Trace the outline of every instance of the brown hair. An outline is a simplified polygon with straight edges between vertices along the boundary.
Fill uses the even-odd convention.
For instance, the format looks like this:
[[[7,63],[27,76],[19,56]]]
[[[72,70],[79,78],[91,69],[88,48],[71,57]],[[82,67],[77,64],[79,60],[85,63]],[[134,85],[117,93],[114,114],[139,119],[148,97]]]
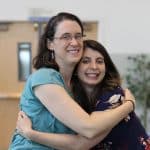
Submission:
[[[37,55],[33,60],[33,65],[35,69],[38,69],[42,67],[53,68],[57,70],[59,70],[59,66],[58,65],[53,57],[54,53],[53,51],[48,49],[47,46],[47,40],[52,41],[53,41],[54,36],[57,29],[58,24],[63,21],[65,20],[69,20],[76,21],[79,25],[81,27],[82,35],[83,33],[83,27],[82,23],[78,17],[70,13],[65,12],[61,12],[51,18],[50,18],[49,22],[48,22],[44,32],[39,42],[38,54]]]
[[[80,80],[76,74],[76,70],[75,68],[74,74],[72,78],[73,90],[74,95],[79,104],[88,112],[92,112],[98,99],[101,94],[107,91],[110,91],[117,87],[121,85],[121,80],[120,75],[117,69],[107,51],[104,46],[96,41],[92,40],[85,40],[84,43],[84,51],[86,48],[90,48],[94,51],[95,51],[99,52],[102,56],[103,55],[106,68],[106,72],[104,78],[100,83],[96,85],[94,89],[90,99],[88,98],[85,90],[84,89]],[[76,68],[78,67],[77,65]]]

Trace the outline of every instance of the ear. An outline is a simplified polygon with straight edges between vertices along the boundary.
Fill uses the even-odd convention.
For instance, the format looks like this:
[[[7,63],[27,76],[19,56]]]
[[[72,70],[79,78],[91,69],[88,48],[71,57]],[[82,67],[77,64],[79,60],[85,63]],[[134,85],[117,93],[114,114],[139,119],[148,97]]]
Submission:
[[[50,49],[48,50],[53,49],[53,42],[48,39],[47,40],[47,48]]]

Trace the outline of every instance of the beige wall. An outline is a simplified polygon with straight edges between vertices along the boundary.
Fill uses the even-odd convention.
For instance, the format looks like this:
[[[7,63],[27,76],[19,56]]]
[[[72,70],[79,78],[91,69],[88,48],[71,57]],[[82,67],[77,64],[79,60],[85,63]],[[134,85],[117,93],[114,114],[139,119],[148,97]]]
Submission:
[[[7,31],[0,31],[0,52],[1,50],[0,57],[0,92],[19,92],[21,91],[24,84],[23,82],[19,82],[18,79],[18,71],[17,52],[17,43],[20,42],[31,42],[32,44],[32,55],[35,55],[36,48],[37,42],[37,33],[34,29],[32,24],[31,23],[21,22],[16,22],[10,24]]]
[[[34,30],[33,24],[25,22],[16,22],[9,24],[8,29],[7,31],[0,31],[0,116],[1,120],[0,127],[0,150],[7,150],[12,134],[12,133],[15,128],[18,109],[19,96],[21,91],[22,91],[24,84],[24,82],[22,82],[18,81],[18,72],[17,51],[17,43],[20,42],[31,42],[32,44],[32,56],[34,56],[36,52],[36,48],[38,35],[38,32]]]
[[[15,128],[17,116],[18,110],[18,105],[19,99],[17,98],[11,98],[7,97],[9,98],[0,99],[0,116],[1,120],[0,127],[0,150],[7,150],[8,148],[8,146],[10,142],[12,134]]]
[[[96,22],[86,22],[82,25],[84,25],[85,34],[87,39],[92,39],[97,40],[98,34],[97,36],[98,32],[97,34],[98,28],[98,23]]]

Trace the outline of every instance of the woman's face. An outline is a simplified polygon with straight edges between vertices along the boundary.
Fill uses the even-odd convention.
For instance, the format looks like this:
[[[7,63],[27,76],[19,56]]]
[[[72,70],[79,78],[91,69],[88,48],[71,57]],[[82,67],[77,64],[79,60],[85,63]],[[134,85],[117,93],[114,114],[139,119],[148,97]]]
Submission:
[[[77,72],[79,78],[83,84],[85,86],[89,87],[93,87],[97,84],[102,81],[105,75],[106,68],[105,66],[104,57],[97,51],[95,51],[90,48],[86,48],[84,51],[83,55],[78,67]]]
[[[65,20],[61,22],[57,25],[56,32],[54,38],[54,39],[49,46],[50,46],[50,48],[54,50],[55,54],[55,59],[59,66],[66,66],[74,64],[76,64],[81,58],[83,50],[83,45],[82,32],[80,27],[78,23],[74,21],[69,20]]]

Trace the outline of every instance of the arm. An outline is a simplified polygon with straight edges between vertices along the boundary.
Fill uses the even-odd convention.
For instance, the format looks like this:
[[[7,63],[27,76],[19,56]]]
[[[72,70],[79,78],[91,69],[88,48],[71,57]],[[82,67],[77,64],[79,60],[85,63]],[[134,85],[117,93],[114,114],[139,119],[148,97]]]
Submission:
[[[26,137],[35,142],[42,144],[46,146],[51,147],[62,150],[87,150],[91,148],[98,143],[107,135],[109,131],[105,132],[102,134],[94,138],[90,139],[84,137],[79,135],[63,134],[57,134],[40,132],[32,129],[32,124],[30,119],[26,116],[24,112],[19,112],[18,117],[17,123],[17,127],[16,127],[18,131],[22,136]]]
[[[87,150],[93,147],[101,141],[106,135],[106,132],[105,134],[101,134],[101,136],[99,136],[89,139],[79,135],[59,134],[48,133],[40,132],[34,130],[30,130],[28,133],[28,137],[29,136],[31,140],[44,145],[50,147],[51,147],[62,150]]]
[[[131,102],[129,101],[126,102],[120,106],[114,109],[110,110],[94,112],[90,114],[90,115],[83,110],[66,92],[65,89],[57,85],[53,84],[48,84],[46,85],[42,85],[35,88],[35,94],[50,112],[59,120],[67,126],[69,127],[81,135],[87,137],[87,138],[91,138],[99,134],[101,134],[105,131],[109,130],[115,126],[117,124],[124,118],[133,110],[133,106]],[[134,98],[130,91],[126,90],[125,100],[126,99],[133,99],[134,102]]]

